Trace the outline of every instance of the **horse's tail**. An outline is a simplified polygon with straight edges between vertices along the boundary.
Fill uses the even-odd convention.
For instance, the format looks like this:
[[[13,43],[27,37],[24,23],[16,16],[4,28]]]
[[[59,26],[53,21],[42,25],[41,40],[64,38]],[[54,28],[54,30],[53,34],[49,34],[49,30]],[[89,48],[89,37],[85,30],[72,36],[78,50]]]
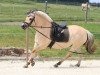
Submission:
[[[85,44],[86,49],[88,53],[93,54],[96,49],[96,46],[94,44],[94,38],[93,34],[88,31],[87,32],[87,40]]]

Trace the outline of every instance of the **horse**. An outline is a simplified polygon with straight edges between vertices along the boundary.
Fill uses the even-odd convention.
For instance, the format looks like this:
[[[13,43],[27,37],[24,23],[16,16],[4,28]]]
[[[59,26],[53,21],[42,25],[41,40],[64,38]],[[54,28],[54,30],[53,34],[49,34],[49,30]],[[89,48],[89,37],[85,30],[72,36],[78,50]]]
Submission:
[[[29,27],[31,27],[36,30],[34,42],[34,47],[29,57],[28,62],[23,66],[26,68],[28,68],[29,65],[34,66],[35,64],[34,59],[37,55],[38,51],[42,50],[47,48],[51,43],[52,42],[54,41],[50,36],[52,32],[51,31],[55,26],[55,25],[59,27],[59,25],[52,20],[45,12],[37,10],[33,11],[28,12],[25,20],[21,26],[24,30],[28,28]],[[78,25],[69,25],[66,27],[68,28],[62,29],[61,34],[67,29],[68,31],[67,33],[69,33],[69,35],[66,34],[66,33],[66,31],[64,35],[67,36],[68,36],[69,36],[67,41],[57,41],[56,39],[57,39],[56,37],[55,42],[51,45],[51,48],[58,49],[64,49],[70,47],[70,49],[66,54],[66,56],[54,65],[54,67],[58,67],[63,62],[67,59],[72,56],[72,54],[76,52],[77,53],[79,57],[78,61],[75,66],[79,67],[81,63],[82,57],[83,55],[81,47],[84,46],[86,49],[88,53],[93,54],[95,50],[94,42],[94,38],[93,34],[84,28]]]

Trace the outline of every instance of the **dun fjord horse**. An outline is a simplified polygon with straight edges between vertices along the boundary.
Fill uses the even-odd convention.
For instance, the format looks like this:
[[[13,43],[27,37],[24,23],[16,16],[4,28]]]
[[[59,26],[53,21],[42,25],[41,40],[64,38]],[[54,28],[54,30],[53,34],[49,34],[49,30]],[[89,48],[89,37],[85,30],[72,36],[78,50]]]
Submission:
[[[60,26],[58,25],[45,13],[41,11],[33,11],[29,12],[24,23],[22,24],[22,28],[25,29],[29,27],[34,27],[32,28],[36,30],[35,38],[34,49],[32,51],[27,64],[23,67],[27,68],[29,64],[30,66],[30,63],[33,67],[35,63],[34,60],[34,59],[37,55],[37,52],[40,50],[44,49],[49,46],[50,48],[61,49],[71,47],[69,51],[66,55],[65,58],[64,58],[54,65],[54,67],[57,67],[64,61],[68,58],[71,57],[72,53],[75,52],[79,55],[79,59],[77,64],[75,66],[79,67],[81,62],[82,56],[82,50],[80,48],[81,46],[85,46],[88,53],[89,52],[91,54],[93,53],[95,49],[93,43],[94,43],[94,39],[93,34],[92,34],[87,30],[77,25],[69,25],[68,27],[64,28],[62,26],[61,30],[57,30],[57,26],[58,27]],[[59,33],[59,37],[58,35]],[[52,38],[51,36],[52,34]],[[66,40],[67,38],[67,42]]]

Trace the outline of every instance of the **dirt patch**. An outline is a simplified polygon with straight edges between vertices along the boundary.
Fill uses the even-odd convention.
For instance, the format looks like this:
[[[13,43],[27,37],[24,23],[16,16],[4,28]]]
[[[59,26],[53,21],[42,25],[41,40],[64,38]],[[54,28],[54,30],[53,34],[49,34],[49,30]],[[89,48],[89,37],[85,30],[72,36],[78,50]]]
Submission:
[[[19,48],[0,48],[0,56],[21,56],[26,54],[25,51],[25,49]]]

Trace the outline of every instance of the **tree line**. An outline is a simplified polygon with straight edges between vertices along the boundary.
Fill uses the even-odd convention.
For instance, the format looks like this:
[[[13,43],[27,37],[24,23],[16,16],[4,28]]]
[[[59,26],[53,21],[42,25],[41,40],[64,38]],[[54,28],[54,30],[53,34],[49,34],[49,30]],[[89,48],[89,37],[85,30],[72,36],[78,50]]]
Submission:
[[[71,2],[84,3],[89,2],[89,0],[32,0],[30,1],[42,2],[48,1],[49,2]]]

